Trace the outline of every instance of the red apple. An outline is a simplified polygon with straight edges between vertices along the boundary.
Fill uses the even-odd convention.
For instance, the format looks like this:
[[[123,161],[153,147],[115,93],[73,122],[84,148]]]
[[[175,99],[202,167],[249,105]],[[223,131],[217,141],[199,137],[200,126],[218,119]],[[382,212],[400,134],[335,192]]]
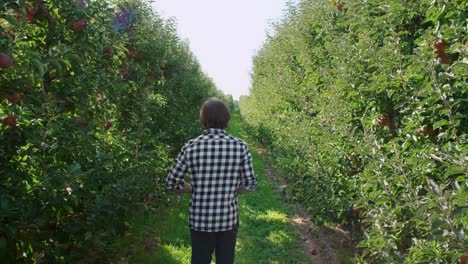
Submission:
[[[29,22],[27,23],[31,23],[34,22],[35,18],[35,17],[31,15],[27,15],[26,20]]]
[[[29,15],[33,16],[37,13],[37,9],[32,7],[26,7],[24,8],[28,16]]]
[[[427,135],[428,135],[429,138],[433,140],[436,138],[436,132],[430,127],[426,127],[423,129],[423,133]]]
[[[128,71],[124,69],[120,68],[122,69],[119,69],[119,71],[122,77],[127,77],[128,75]]]
[[[0,68],[4,68],[5,69],[11,67],[12,63],[12,59],[11,56],[10,56],[6,54],[0,54]]]
[[[113,126],[113,122],[109,120],[105,122],[104,127],[107,131],[109,129]]]
[[[7,98],[10,103],[12,104],[16,104],[25,96],[17,93],[13,93],[12,95]]]
[[[317,253],[317,252],[316,248],[312,248],[309,250],[309,254],[312,255],[316,255]]]
[[[337,10],[341,12],[343,9],[343,5],[339,4],[337,5],[336,6]]]
[[[446,51],[437,49],[433,51],[435,52],[434,53],[439,57],[440,61],[440,63],[445,64],[449,64],[450,62],[450,61],[447,57],[445,52]]]
[[[26,18],[29,23],[32,23],[35,19],[34,15],[37,13],[37,9],[35,8],[30,7],[26,7],[25,10],[27,14],[27,17]]]
[[[441,59],[440,57],[440,63],[443,64],[450,64],[451,61],[446,57],[442,57]]]
[[[438,39],[434,41],[434,48],[438,50],[444,50],[447,45],[446,41],[442,39]]]
[[[435,51],[434,49],[434,54],[435,54],[440,58],[446,57],[446,54],[444,50],[442,50],[436,49]]]
[[[75,32],[79,32],[86,28],[88,23],[89,22],[85,19],[82,19],[78,20],[78,21],[74,23],[73,28]]]
[[[110,47],[109,46],[106,50],[106,54],[108,57],[112,57],[113,55],[113,49]]]
[[[388,123],[388,119],[386,115],[382,115],[380,118],[379,122],[379,126],[383,127],[387,125]]]
[[[7,117],[2,120],[2,124],[5,126],[17,127],[16,126],[17,123],[15,118],[10,116],[8,117]]]
[[[464,255],[460,257],[458,263],[461,264],[465,264],[467,259],[468,259],[468,255]]]

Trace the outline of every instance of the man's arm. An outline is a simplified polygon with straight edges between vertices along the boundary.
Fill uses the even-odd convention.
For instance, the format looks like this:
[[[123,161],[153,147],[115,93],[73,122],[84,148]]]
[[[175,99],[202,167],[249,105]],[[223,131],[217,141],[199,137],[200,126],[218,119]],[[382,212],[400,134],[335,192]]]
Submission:
[[[257,184],[257,178],[254,173],[251,154],[246,145],[245,148],[243,158],[243,162],[241,170],[241,178],[240,185],[237,189],[238,194],[243,194],[255,191]]]
[[[248,193],[253,192],[253,190],[250,190],[240,186],[240,187],[237,188],[237,193],[240,195]]]
[[[179,194],[191,193],[192,191],[192,185],[186,182],[184,182],[184,185],[182,189],[174,191],[174,193]]]
[[[174,162],[167,178],[164,185],[168,190],[176,192],[185,192],[187,191],[189,187],[187,187],[188,184],[184,182],[184,178],[187,168],[185,156],[185,146],[184,146]],[[191,186],[189,185],[190,186],[190,190],[191,190]]]

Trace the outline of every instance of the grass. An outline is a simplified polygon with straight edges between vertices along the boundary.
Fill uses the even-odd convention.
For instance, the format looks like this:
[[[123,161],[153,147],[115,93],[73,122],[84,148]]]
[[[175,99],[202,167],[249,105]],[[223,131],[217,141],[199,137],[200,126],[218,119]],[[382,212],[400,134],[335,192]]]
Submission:
[[[250,146],[254,164],[254,169],[258,179],[257,191],[239,197],[240,215],[240,226],[237,239],[235,263],[239,264],[264,263],[302,263],[306,262],[307,257],[301,244],[300,236],[290,224],[288,220],[288,215],[292,209],[283,205],[280,195],[274,192],[273,182],[269,180],[264,170],[264,164],[254,147]],[[120,263],[190,263],[191,248],[188,221],[188,207],[190,198],[188,195],[180,196],[173,195],[168,198],[169,207],[159,210],[157,215],[142,216],[132,221],[130,232],[134,235],[117,247],[126,249],[122,252],[129,257],[120,257],[115,262]],[[241,125],[240,115],[234,112],[228,132],[232,135],[248,141],[248,137]],[[158,237],[158,244],[155,249],[145,250],[146,245],[151,238]]]

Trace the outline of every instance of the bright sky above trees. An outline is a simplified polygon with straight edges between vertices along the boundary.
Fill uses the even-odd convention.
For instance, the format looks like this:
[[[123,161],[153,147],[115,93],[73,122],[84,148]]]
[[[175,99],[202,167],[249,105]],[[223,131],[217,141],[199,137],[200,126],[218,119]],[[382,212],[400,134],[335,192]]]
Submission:
[[[247,95],[250,85],[250,73],[252,65],[252,58],[261,47],[266,35],[270,22],[274,22],[279,20],[287,6],[287,2],[297,2],[297,0],[238,0],[234,1],[218,0],[157,0],[151,5],[165,18],[173,17],[176,19],[179,36],[190,43],[190,47],[198,59],[204,71],[213,79],[216,84],[224,93],[233,95],[236,100],[241,95]]]

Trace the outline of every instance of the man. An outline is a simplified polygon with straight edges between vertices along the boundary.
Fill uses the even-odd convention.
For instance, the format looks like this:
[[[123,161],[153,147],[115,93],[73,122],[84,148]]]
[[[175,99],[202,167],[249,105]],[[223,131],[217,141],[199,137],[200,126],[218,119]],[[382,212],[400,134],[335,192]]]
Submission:
[[[191,231],[192,257],[191,264],[209,264],[214,250],[217,264],[230,264],[234,263],[235,246],[239,219],[237,196],[243,193],[254,191],[258,182],[253,170],[251,155],[245,142],[227,134],[225,130],[230,119],[230,113],[228,107],[219,99],[214,97],[209,99],[201,106],[200,119],[205,129],[202,135],[187,142],[183,147],[174,163],[165,183],[166,188],[175,192],[192,194],[189,211],[189,223]],[[184,176],[187,171],[190,178],[190,184],[184,182]]]

